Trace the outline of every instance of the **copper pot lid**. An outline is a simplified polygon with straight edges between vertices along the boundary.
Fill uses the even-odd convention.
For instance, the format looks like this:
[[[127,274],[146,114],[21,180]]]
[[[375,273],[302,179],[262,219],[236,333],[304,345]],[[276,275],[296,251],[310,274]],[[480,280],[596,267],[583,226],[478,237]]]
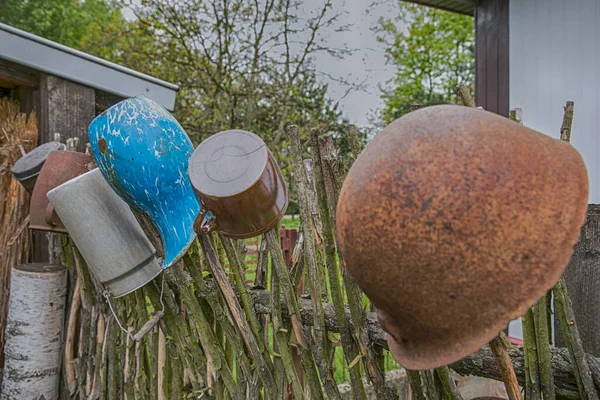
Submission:
[[[253,133],[241,130],[228,130],[216,134],[203,141],[196,149],[190,158],[188,171],[191,182],[194,188],[203,194],[216,197],[229,197],[245,191],[255,183],[261,176],[266,166],[268,159],[268,148],[262,139]]]
[[[15,179],[19,181],[22,181],[37,175],[40,171],[49,155],[52,151],[65,150],[66,146],[59,142],[48,142],[37,147],[16,161],[11,171]]]

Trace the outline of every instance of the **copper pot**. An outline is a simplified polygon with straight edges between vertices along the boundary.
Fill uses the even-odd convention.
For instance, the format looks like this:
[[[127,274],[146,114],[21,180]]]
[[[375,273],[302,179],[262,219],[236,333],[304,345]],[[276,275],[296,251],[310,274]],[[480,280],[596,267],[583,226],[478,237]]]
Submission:
[[[32,194],[30,206],[30,228],[40,230],[67,233],[66,229],[47,198],[47,193],[51,190],[76,177],[89,171],[91,167],[92,157],[83,153],[67,151],[52,151],[49,154],[40,173]]]
[[[456,361],[481,348],[512,320],[520,316],[556,283],[567,265],[586,215],[588,195],[588,176],[583,160],[574,147],[487,111],[459,106],[435,106],[412,112],[391,123],[361,153],[349,172],[342,188],[337,206],[337,236],[343,258],[352,276],[377,308],[380,322],[388,334],[388,345],[396,360],[406,368],[415,370],[436,368]]]
[[[250,132],[239,130],[230,130],[215,134],[204,141],[197,147],[189,161],[188,173],[190,181],[201,204],[201,210],[194,224],[194,229],[198,235],[204,235],[216,230],[230,238],[247,238],[259,235],[275,227],[285,212],[288,204],[288,190],[276,161],[264,142],[256,135]]]

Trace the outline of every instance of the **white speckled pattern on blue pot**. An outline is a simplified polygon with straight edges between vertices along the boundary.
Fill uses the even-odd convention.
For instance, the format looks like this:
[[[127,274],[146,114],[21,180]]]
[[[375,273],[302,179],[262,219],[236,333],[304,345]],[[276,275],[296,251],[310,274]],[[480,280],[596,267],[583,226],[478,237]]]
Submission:
[[[163,268],[167,268],[177,262],[189,247],[196,236],[192,225],[201,208],[193,191],[187,175],[188,161],[194,149],[191,141],[181,126],[171,114],[160,105],[142,95],[122,101],[108,109],[92,121],[88,132],[93,153],[99,168],[111,187],[133,208],[149,217],[153,222],[160,233],[165,253]]]

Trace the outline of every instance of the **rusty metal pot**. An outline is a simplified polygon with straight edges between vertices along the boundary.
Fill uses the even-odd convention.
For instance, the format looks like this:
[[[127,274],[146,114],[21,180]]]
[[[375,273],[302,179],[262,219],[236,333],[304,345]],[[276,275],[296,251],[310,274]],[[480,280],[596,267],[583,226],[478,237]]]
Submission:
[[[194,229],[199,236],[217,230],[227,237],[238,238],[247,238],[259,235],[273,228],[285,213],[288,203],[288,193],[286,185],[276,161],[264,142],[256,135],[250,132],[239,130],[228,130],[211,136],[197,147],[189,161],[188,175],[197,196],[201,204],[201,210],[194,224]]]
[[[486,111],[457,106],[434,106],[409,113],[387,126],[358,157],[344,182],[337,208],[337,235],[342,255],[351,274],[377,308],[382,326],[388,333],[390,349],[396,360],[406,368],[417,370],[434,368],[454,362],[477,350],[490,340],[513,319],[519,317],[555,284],[565,269],[585,218],[588,198],[587,171],[580,155],[572,146]]]
[[[30,204],[30,228],[40,230],[67,233],[67,230],[62,222],[54,210],[52,205],[48,200],[46,194],[51,190],[74,178],[91,170],[92,166],[92,157],[83,153],[68,151],[52,151],[49,154],[40,173],[33,191]]]
[[[13,177],[22,184],[25,189],[31,194],[34,190],[40,172],[50,153],[54,151],[65,150],[66,146],[59,142],[48,142],[37,147],[16,161],[11,170]]]

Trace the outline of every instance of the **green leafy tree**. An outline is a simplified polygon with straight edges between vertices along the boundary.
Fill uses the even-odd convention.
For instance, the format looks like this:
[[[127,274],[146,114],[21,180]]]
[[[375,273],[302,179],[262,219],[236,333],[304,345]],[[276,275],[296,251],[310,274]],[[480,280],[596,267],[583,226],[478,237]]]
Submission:
[[[386,45],[386,58],[397,67],[396,75],[389,87],[382,90],[382,94],[385,104],[381,117],[385,124],[410,111],[413,104],[430,105],[456,102],[455,89],[458,84],[464,84],[472,88],[474,76],[474,21],[471,17],[427,7],[399,2],[398,7],[398,14],[394,19],[382,18],[377,29],[379,34],[378,40]]]
[[[130,33],[131,42],[124,42],[117,61],[141,71],[149,73],[180,85],[175,115],[196,144],[213,134],[228,129],[247,129],[262,137],[273,152],[283,173],[289,177],[291,172],[289,166],[290,157],[285,126],[295,124],[301,128],[318,127],[337,138],[341,137],[344,121],[337,104],[329,98],[326,85],[320,81],[313,60],[320,53],[338,53],[325,45],[324,30],[339,25],[339,14],[333,13],[330,0],[326,0],[306,18],[299,18],[302,1],[290,0],[266,0],[259,2],[252,0],[146,0],[130,2],[129,6],[135,15],[136,26]],[[149,36],[154,42],[140,44],[140,40],[146,41]]]
[[[253,131],[263,138],[276,157],[284,174],[289,175],[289,153],[285,126],[295,124],[302,128],[319,127],[339,141],[343,141],[344,120],[336,102],[329,98],[327,85],[320,81],[313,61],[317,55],[324,53],[338,55],[345,52],[326,46],[325,29],[340,27],[340,15],[333,12],[330,0],[323,0],[321,7],[300,18],[301,0],[126,0],[119,3],[108,0],[5,0],[0,9],[0,17],[3,22],[179,85],[174,114],[195,144],[220,131],[235,128]],[[125,6],[134,14],[134,18],[125,21],[119,7]]]
[[[111,45],[118,34],[122,31],[125,22],[116,3],[109,0],[87,0],[83,1],[71,0],[1,0],[0,5],[0,21],[9,25],[71,47],[98,54],[112,52]],[[103,51],[93,52],[93,48]]]

